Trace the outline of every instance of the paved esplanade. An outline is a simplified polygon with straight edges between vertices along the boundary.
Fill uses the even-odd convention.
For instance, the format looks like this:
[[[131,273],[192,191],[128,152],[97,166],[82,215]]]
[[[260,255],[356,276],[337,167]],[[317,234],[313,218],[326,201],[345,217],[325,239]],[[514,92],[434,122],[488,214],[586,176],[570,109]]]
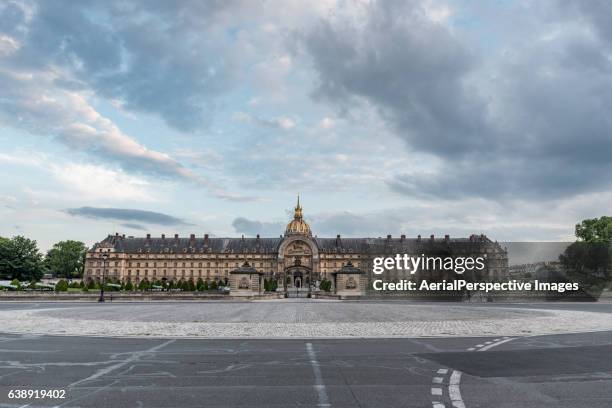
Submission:
[[[531,335],[467,337],[337,339],[233,339],[52,336],[25,334],[2,334],[6,319],[0,327],[0,407],[261,407],[375,407],[464,408],[485,407],[540,408],[609,408],[612,404],[612,331],[536,336]],[[0,302],[0,313],[19,316],[21,327],[30,327],[22,318],[23,311],[45,310],[39,314],[55,323],[75,318],[88,322],[99,313],[119,321],[157,319],[158,313],[169,313],[168,320],[176,317],[178,326],[207,316],[228,303],[108,305],[63,303],[32,304]],[[388,314],[387,319],[399,319],[406,310],[420,311],[410,315],[415,325],[443,321],[440,313],[454,313],[456,321],[469,322],[476,318],[498,319],[498,313],[504,313],[506,323],[545,317],[552,312],[545,310],[591,312],[582,316],[612,320],[612,304],[476,305],[467,310],[452,304],[418,305],[412,304],[391,304],[396,312]],[[362,322],[377,315],[359,316],[358,311],[379,303],[350,304],[344,303],[325,312],[313,303],[301,304],[304,311],[296,313],[297,304],[284,310],[285,322],[316,314],[313,324],[327,316],[340,316],[341,308],[347,307],[354,312],[346,317]],[[66,399],[8,399],[9,391],[18,389],[41,390],[65,390]],[[230,310],[252,319],[262,311],[277,311],[271,304],[237,303]],[[175,314],[182,309],[196,314],[179,320]],[[199,308],[210,308],[208,312],[193,312]],[[256,309],[245,313],[241,307]]]
[[[510,336],[612,330],[612,320],[608,315],[585,311],[563,310],[536,310],[524,308],[482,307],[451,303],[422,304],[393,302],[279,301],[176,303],[103,304],[86,307],[78,304],[56,308],[52,302],[32,310],[0,311],[0,325],[4,332],[17,333],[170,337],[241,338],[301,338],[358,337],[367,338],[457,336]]]
[[[0,407],[44,406],[71,407],[322,407],[478,407],[573,408],[577,407],[608,408],[612,405],[612,331],[594,333],[514,336],[416,338],[251,340],[247,339],[163,339],[20,335],[10,334],[0,335]],[[98,313],[117,322],[156,320],[160,313],[169,313],[167,319],[177,319],[178,326],[218,312],[218,308],[230,304],[148,304],[128,305],[0,303],[0,312],[22,317],[23,311],[47,309],[39,315],[56,323],[76,318],[89,323]],[[505,322],[543,318],[554,312],[546,310],[592,312],[582,316],[612,320],[612,304],[589,304],[481,305],[464,309],[458,305],[438,304],[434,305],[394,304],[385,318],[403,321],[407,309],[415,325],[444,321],[440,315],[444,312],[459,322],[470,322],[476,319],[495,320],[503,313]],[[285,324],[313,315],[313,325],[325,317],[340,317],[344,306],[353,311],[345,318],[362,322],[376,318],[376,314],[358,315],[362,305],[373,311],[378,303],[351,304],[341,303],[325,312],[313,303],[293,304],[282,302]],[[66,389],[66,398],[62,400],[8,400],[8,391],[17,389]],[[259,313],[278,310],[272,304],[235,303],[231,309],[238,319],[260,320]],[[178,319],[176,312],[182,309],[196,314]],[[229,314],[210,319],[216,322],[234,314]],[[26,320],[18,320],[23,327],[29,327]]]

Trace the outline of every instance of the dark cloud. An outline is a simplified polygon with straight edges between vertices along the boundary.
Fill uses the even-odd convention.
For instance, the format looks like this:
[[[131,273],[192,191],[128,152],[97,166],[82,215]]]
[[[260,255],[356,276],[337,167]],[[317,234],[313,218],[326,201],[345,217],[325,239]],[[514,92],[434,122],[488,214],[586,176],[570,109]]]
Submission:
[[[131,223],[122,223],[121,226],[129,229],[142,231],[146,231],[147,229],[147,228],[139,224]]]
[[[337,103],[346,109],[363,97],[377,107],[381,114],[412,146],[422,150],[449,155],[461,154],[478,146],[482,132],[486,127],[483,117],[484,103],[476,97],[464,82],[464,76],[476,66],[477,59],[473,52],[441,25],[428,20],[418,2],[375,2],[366,7],[365,22],[361,25],[351,21],[332,22],[324,20],[303,38],[305,47],[312,57],[319,81],[315,96]]]
[[[420,2],[374,2],[367,6],[363,21],[358,24],[347,18],[324,20],[316,27],[302,36],[302,44],[313,63],[320,80],[314,96],[344,110],[355,110],[363,100],[378,110],[381,117],[412,150],[433,155],[437,164],[435,172],[419,173],[398,170],[388,182],[394,190],[411,195],[443,197],[474,196],[501,198],[509,196],[534,199],[571,196],[579,193],[603,191],[611,188],[612,121],[608,111],[612,103],[612,31],[608,23],[612,17],[612,9],[608,2],[550,2],[540,6],[524,4],[510,5],[511,13],[495,16],[499,28],[491,47],[484,52],[474,48],[457,26],[451,31],[442,24],[428,19]],[[577,11],[585,18],[578,21],[575,16]]]
[[[112,208],[84,207],[74,208],[66,209],[65,212],[73,216],[78,216],[97,219],[104,219],[141,222],[160,225],[193,225],[182,219],[165,214],[156,212],[132,209]],[[130,225],[136,225],[131,222]]]
[[[43,68],[51,64],[62,67],[72,73],[76,81],[59,81],[55,83],[73,89],[80,83],[97,91],[99,95],[122,101],[129,110],[159,114],[169,125],[182,130],[192,130],[203,123],[207,112],[214,108],[214,98],[230,86],[229,78],[232,70],[225,61],[217,38],[206,34],[207,28],[215,25],[211,21],[234,3],[230,2],[182,2],[178,3],[129,1],[87,2],[42,1],[36,3],[29,23],[22,7],[8,5],[0,16],[16,34],[22,46],[17,54],[12,57],[15,64],[29,68]],[[28,25],[28,30],[17,31],[18,25]]]

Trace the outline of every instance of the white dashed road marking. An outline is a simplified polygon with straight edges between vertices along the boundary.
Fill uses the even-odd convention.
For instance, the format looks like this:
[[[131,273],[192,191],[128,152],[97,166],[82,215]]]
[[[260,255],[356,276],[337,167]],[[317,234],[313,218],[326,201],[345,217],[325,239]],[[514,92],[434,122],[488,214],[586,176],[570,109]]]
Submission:
[[[516,338],[506,338],[499,341],[483,347],[478,350],[479,351],[485,351],[490,349],[493,347],[497,346],[515,339]]]
[[[330,405],[325,385],[323,380],[318,361],[317,361],[315,352],[313,348],[312,343],[306,343],[306,347],[308,355],[315,379],[315,383],[314,387],[317,392],[319,402],[318,406],[323,407],[329,407]]]
[[[466,407],[461,395],[460,386],[462,372],[456,370],[452,370],[448,383],[448,397],[450,400],[453,408],[466,408]],[[449,369],[442,368],[435,371],[438,375],[433,377],[432,382],[435,386],[431,386],[431,396],[444,396],[444,389],[439,386],[444,383],[444,377],[449,373]],[[506,337],[496,338],[492,340],[486,341],[473,347],[467,348],[467,351],[486,351],[492,348],[510,341],[516,339],[516,337]],[[433,408],[446,408],[445,403],[437,400],[432,402]]]
[[[432,395],[441,396],[442,394],[442,388],[432,387],[431,389],[431,393]]]
[[[462,399],[460,389],[461,372],[454,370],[451,375],[448,389],[449,391],[449,396],[451,400],[453,407],[458,408],[465,408],[465,405]]]
[[[512,340],[516,338],[507,337],[497,338],[491,341],[487,341],[482,343],[483,344],[478,344],[474,347],[467,348],[467,351],[485,351],[502,344]]]

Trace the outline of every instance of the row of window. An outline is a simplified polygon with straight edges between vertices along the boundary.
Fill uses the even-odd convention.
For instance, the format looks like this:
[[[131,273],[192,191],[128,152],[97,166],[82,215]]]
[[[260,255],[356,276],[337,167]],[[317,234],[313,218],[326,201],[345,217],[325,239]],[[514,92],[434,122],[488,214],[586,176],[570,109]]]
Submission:
[[[208,255],[204,254],[200,255],[184,254],[166,254],[168,255],[154,253],[150,254],[127,254],[120,252],[115,254],[120,257],[124,256],[130,259],[208,259],[235,259],[239,260],[244,259],[244,254],[212,254]],[[249,257],[256,259],[261,259],[276,260],[278,255],[279,254],[263,255],[254,254]],[[331,258],[347,259],[357,257],[361,257],[361,255],[344,255],[334,254]],[[93,258],[100,258],[100,253],[96,253],[90,256]],[[324,254],[322,258],[327,257]],[[108,252],[110,252],[109,248]]]
[[[200,267],[198,268],[215,266],[216,267],[220,266],[228,268],[232,266],[229,262],[225,262],[221,266],[219,262],[205,262],[205,266],[203,262],[192,262],[183,262],[179,263],[175,261],[169,264],[166,262],[159,262],[159,266],[157,262],[141,262],[134,262],[130,261],[126,263],[128,267],[153,267],[151,268],[162,267],[166,268],[169,267]],[[343,262],[322,262],[322,268],[333,267],[335,268],[343,266]],[[253,262],[253,266],[257,268],[269,268],[272,266],[270,262]],[[93,267],[102,266],[102,261],[90,261],[88,266]],[[112,263],[107,263],[108,267],[112,265],[116,267],[120,266],[118,261],[112,261]],[[240,263],[238,262],[234,262],[233,267],[239,267]]]

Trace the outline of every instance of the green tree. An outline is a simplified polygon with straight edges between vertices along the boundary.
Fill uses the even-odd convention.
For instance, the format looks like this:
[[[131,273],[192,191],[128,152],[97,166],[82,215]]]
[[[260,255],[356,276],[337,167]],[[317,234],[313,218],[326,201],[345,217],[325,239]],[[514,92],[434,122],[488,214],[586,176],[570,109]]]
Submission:
[[[608,216],[603,216],[599,218],[589,219],[584,219],[581,223],[576,225],[575,230],[575,234],[578,239],[590,243],[595,243],[599,242],[608,243],[612,242],[612,217]]]
[[[209,289],[209,285],[208,281],[205,281],[203,286],[203,290],[206,291],[210,290]]]
[[[125,290],[128,291],[133,291],[134,287],[131,281],[128,280],[126,284],[125,285]]]
[[[11,239],[0,237],[0,279],[17,279],[21,281],[25,281],[40,280],[43,274],[42,254],[40,253],[35,240],[31,240],[21,236],[16,236]]]
[[[150,285],[147,279],[145,278],[139,282],[138,287],[139,290],[145,291],[150,289]]]
[[[319,287],[320,289],[326,292],[328,292],[331,290],[332,282],[328,280],[324,279],[320,282]]]
[[[559,258],[563,266],[567,279],[579,284],[580,292],[595,300],[600,296],[603,289],[610,283],[612,275],[612,217],[603,216],[595,219],[587,219],[576,225],[575,233],[578,240],[566,248]]]
[[[18,279],[14,279],[11,281],[11,285],[17,287],[17,290],[21,289],[21,283]]]
[[[203,282],[202,278],[198,278],[196,285],[196,286],[197,291],[203,291],[204,289],[204,280]]]
[[[58,281],[55,287],[55,290],[58,292],[63,292],[67,291],[69,286],[67,281],[63,279],[62,279]]]
[[[186,289],[192,292],[195,291],[196,287],[194,282],[193,279],[190,278],[187,283],[188,283],[188,288]]]
[[[79,241],[68,240],[56,243],[47,253],[44,262],[46,267],[59,277],[71,279],[81,277],[83,272],[85,255],[87,250],[85,244]]]
[[[211,290],[215,290],[219,287],[218,286],[217,282],[213,280],[211,283],[210,288]]]

